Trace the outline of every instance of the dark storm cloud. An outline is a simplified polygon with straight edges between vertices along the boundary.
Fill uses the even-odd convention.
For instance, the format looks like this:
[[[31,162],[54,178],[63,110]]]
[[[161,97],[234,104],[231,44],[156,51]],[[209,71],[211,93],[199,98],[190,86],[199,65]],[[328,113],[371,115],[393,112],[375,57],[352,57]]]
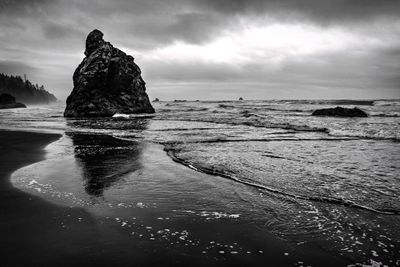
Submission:
[[[190,87],[197,92],[199,84],[208,88],[213,88],[222,95],[237,93],[247,84],[254,84],[254,94],[267,95],[262,90],[279,87],[288,96],[300,95],[303,88],[387,88],[399,91],[400,83],[400,37],[400,0],[168,0],[7,0],[0,0],[0,59],[0,72],[22,75],[26,73],[41,83],[46,84],[63,98],[68,94],[72,86],[71,77],[74,70],[82,59],[86,35],[95,28],[102,30],[106,40],[123,49],[129,50],[137,60],[149,85],[149,94],[163,94],[157,88],[168,88],[177,92],[191,94]],[[267,66],[275,64],[254,56],[246,63],[231,61],[217,63],[178,57],[162,58],[153,57],[155,50],[170,46],[177,42],[202,47],[227,34],[236,34],[249,26],[267,26],[276,23],[285,25],[314,26],[324,33],[335,27],[357,38],[374,39],[377,44],[369,44],[367,40],[348,45],[341,50],[327,53],[289,56],[272,69]],[[184,51],[173,50],[179,57]],[[177,84],[185,84],[178,91]],[[209,53],[205,48],[198,53]],[[279,56],[280,51],[272,51]]]
[[[233,65],[210,63],[181,63],[155,62],[145,62],[146,69],[145,76],[147,72],[152,74],[152,78],[161,80],[165,82],[179,82],[192,81],[205,84],[214,84],[219,82],[246,83],[254,82],[279,85],[283,88],[298,87],[304,86],[313,87],[342,88],[371,88],[375,90],[390,89],[397,88],[399,97],[400,95],[400,49],[396,48],[370,50],[367,54],[349,53],[345,51],[336,52],[329,55],[323,55],[309,56],[306,60],[290,59],[282,63],[280,67],[275,69],[268,69],[264,63],[252,63],[239,66]]]
[[[155,0],[142,1],[138,0],[129,1],[125,0],[106,1],[102,0],[98,1],[76,1],[72,0],[67,2],[76,4],[82,10],[89,12],[93,11],[101,16],[106,16],[115,13],[128,13],[134,16],[149,13],[157,14],[157,15],[176,12],[181,13],[193,12],[206,13],[212,12],[221,14],[234,15],[250,13],[265,14],[280,16],[281,20],[288,16],[301,15],[313,19],[321,21],[356,20],[364,20],[370,17],[385,16],[396,16],[400,14],[400,1],[396,0],[171,0],[167,1]],[[46,2],[46,0],[36,0],[35,2]],[[154,15],[152,19],[158,19]]]
[[[155,0],[139,1],[117,0],[113,1],[97,0],[80,1],[78,0],[60,1],[60,8],[71,14],[84,14],[79,21],[86,27],[86,31],[99,24],[106,29],[113,25],[113,29],[117,33],[121,32],[133,34],[138,39],[143,39],[139,42],[143,46],[152,46],[179,39],[191,43],[201,43],[219,35],[226,27],[235,28],[239,23],[238,18],[249,16],[267,17],[272,20],[279,21],[307,21],[325,25],[331,24],[368,23],[372,20],[400,16],[400,1],[396,0],[274,0],[173,0],[167,1]],[[37,1],[36,5],[47,2],[45,0]],[[57,1],[53,1],[53,6],[57,7]]]
[[[134,24],[129,32],[135,35],[140,36],[149,40],[157,41],[159,43],[171,42],[175,40],[184,40],[189,43],[201,43],[206,41],[216,35],[216,31],[223,26],[223,21],[213,14],[186,13],[184,14],[178,14],[171,16],[171,20],[167,22],[163,20],[151,19],[145,18]]]
[[[205,9],[190,1],[177,0],[167,1],[154,0],[142,1],[129,1],[125,0],[109,1],[102,0],[96,1],[72,1],[73,14],[80,19],[81,28],[87,32],[94,28],[98,28],[107,33],[108,37],[122,40],[127,39],[127,44],[131,45],[130,41],[134,40],[134,45],[140,48],[151,48],[175,41],[180,40],[190,43],[202,43],[216,36],[228,25],[232,22],[232,18],[223,14]]]
[[[33,11],[31,10],[37,10],[44,6],[45,5],[51,4],[53,2],[50,0],[0,0],[0,13],[6,14],[13,15],[20,13],[28,13]]]
[[[387,16],[398,16],[400,13],[400,1],[396,0],[200,0],[194,2],[207,9],[217,10],[222,13],[235,14],[241,14],[249,12],[254,13],[267,13],[273,16],[274,12],[278,16],[282,16],[282,18],[299,15],[322,23],[345,20],[365,20],[372,17]]]
[[[383,18],[400,15],[400,1],[396,0],[301,0],[172,0],[168,1],[154,0],[141,1],[117,0],[112,1],[100,0],[89,0],[85,1],[71,0],[34,0],[30,1],[26,0],[0,0],[0,6],[3,13],[22,12],[26,15],[52,17],[56,20],[58,15],[64,16],[71,15],[70,19],[83,32],[87,32],[94,28],[112,29],[111,35],[120,33],[131,34],[139,41],[135,42],[141,47],[161,45],[176,40],[182,40],[189,43],[202,43],[218,35],[227,27],[234,28],[241,16],[259,16],[281,21],[302,20],[320,23],[343,23],[351,21],[357,21],[361,22],[376,18]],[[68,38],[68,28],[62,28],[61,22],[57,25],[50,21],[43,21],[42,26],[47,38]]]
[[[81,36],[85,34],[85,33],[79,30],[72,28],[71,26],[53,22],[47,21],[43,26],[43,31],[46,38],[53,39],[68,39],[74,36]]]

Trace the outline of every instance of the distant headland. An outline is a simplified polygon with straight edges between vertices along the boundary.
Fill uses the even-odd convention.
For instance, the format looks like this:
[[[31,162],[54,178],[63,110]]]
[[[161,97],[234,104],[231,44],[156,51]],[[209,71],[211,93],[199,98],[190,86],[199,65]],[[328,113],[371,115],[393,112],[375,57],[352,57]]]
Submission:
[[[45,90],[43,85],[34,84],[25,78],[24,79],[20,76],[9,76],[0,72],[0,94],[7,94],[11,95],[15,97],[16,101],[21,102],[27,104],[47,104],[58,101],[57,98],[52,94]]]

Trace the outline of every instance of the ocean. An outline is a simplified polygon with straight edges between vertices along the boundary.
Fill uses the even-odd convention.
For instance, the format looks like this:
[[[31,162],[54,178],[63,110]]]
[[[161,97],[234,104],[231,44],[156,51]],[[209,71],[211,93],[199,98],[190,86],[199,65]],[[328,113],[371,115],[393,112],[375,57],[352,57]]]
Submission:
[[[71,119],[63,118],[64,105],[38,106],[0,111],[0,128],[62,133],[62,138],[48,146],[46,160],[20,169],[13,174],[11,180],[15,187],[60,205],[85,208],[96,216],[116,223],[129,236],[141,231],[141,238],[168,243],[183,251],[188,246],[196,247],[200,253],[206,254],[218,247],[218,252],[249,255],[262,252],[245,240],[214,240],[191,231],[189,226],[170,222],[181,220],[190,215],[198,225],[221,221],[231,221],[238,225],[256,225],[260,231],[266,231],[294,249],[314,244],[325,252],[348,259],[353,265],[400,266],[400,134],[400,100],[281,100],[247,101],[165,101],[153,103],[156,115],[136,115],[116,114],[113,118]],[[366,118],[311,117],[312,110],[334,106],[359,107],[370,115]],[[139,218],[154,218],[154,224],[144,224]],[[293,265],[303,265],[301,259]],[[134,232],[135,227],[143,229]]]

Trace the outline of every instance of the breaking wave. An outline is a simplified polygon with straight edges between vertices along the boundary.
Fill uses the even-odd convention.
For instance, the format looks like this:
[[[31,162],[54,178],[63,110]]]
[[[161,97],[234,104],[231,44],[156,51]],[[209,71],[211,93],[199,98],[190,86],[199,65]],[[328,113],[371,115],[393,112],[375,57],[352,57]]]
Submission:
[[[354,208],[365,210],[380,214],[389,215],[400,215],[400,210],[390,209],[377,209],[364,205],[358,204],[352,201],[343,199],[334,198],[323,196],[317,196],[303,195],[286,192],[263,185],[250,181],[245,180],[223,171],[212,168],[201,166],[196,165],[189,161],[180,158],[174,153],[174,149],[165,145],[164,149],[169,157],[174,161],[188,167],[193,170],[211,175],[223,177],[239,183],[253,187],[258,189],[265,190],[272,193],[281,195],[292,198],[305,200],[310,201],[315,201],[329,203]]]
[[[400,100],[376,100],[378,101],[374,101],[374,106],[400,106]]]

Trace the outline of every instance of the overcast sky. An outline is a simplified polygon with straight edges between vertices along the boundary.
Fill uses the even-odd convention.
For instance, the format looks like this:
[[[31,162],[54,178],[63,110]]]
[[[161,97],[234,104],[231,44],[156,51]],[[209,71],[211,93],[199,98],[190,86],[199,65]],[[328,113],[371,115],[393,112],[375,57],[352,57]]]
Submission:
[[[0,0],[0,72],[21,75],[26,74],[32,82],[42,84],[59,98],[64,100],[72,90],[72,74],[83,58],[85,40],[88,33],[96,28],[104,32],[104,39],[134,57],[136,62],[141,68],[150,98],[158,97],[163,100],[182,99],[236,99],[241,96],[247,99],[400,98],[400,0],[138,0]]]

